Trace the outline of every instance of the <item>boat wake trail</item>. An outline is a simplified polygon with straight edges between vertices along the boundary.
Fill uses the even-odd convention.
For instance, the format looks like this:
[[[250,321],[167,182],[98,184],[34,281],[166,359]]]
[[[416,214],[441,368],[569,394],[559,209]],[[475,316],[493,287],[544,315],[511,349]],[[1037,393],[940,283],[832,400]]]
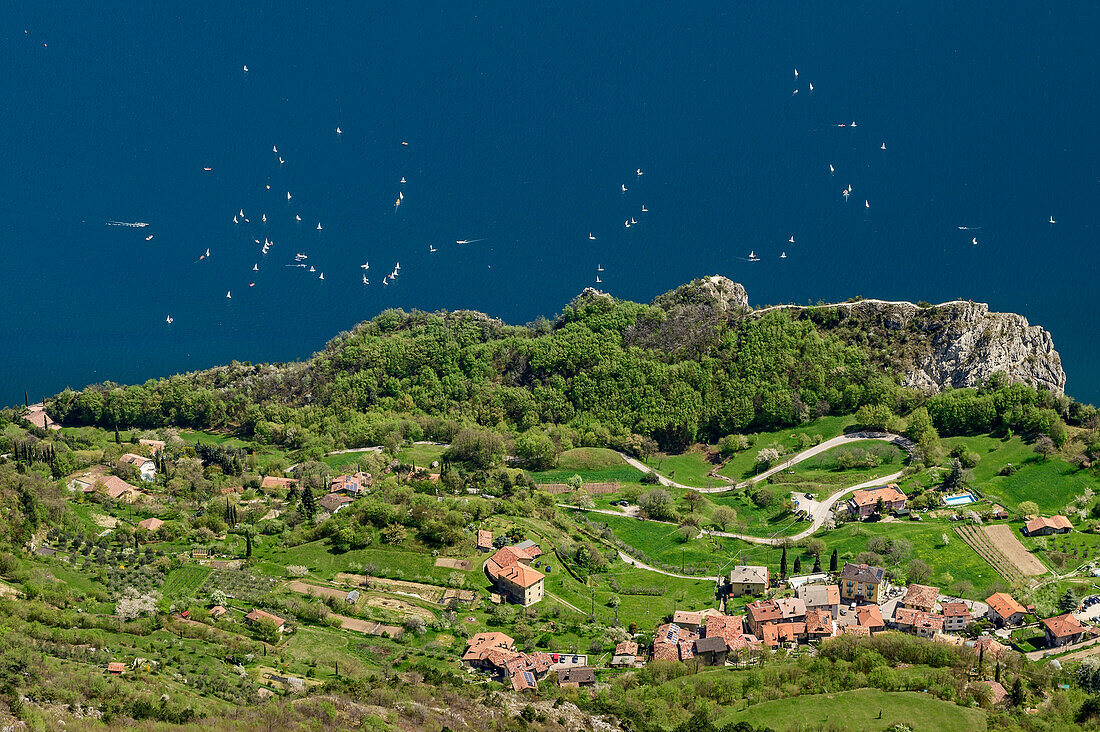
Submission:
[[[118,226],[136,228],[143,228],[149,226],[149,224],[145,222],[134,222],[112,221],[107,221],[105,225],[112,226]]]

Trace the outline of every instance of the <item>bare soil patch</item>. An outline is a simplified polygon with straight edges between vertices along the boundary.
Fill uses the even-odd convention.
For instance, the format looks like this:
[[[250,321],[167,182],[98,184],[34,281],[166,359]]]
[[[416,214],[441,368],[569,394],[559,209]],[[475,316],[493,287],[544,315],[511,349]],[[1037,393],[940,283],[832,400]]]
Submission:
[[[368,605],[388,610],[406,615],[416,615],[422,618],[427,622],[431,622],[435,619],[433,614],[429,611],[413,604],[398,599],[373,595],[367,597],[366,602]]]
[[[393,638],[400,638],[404,631],[399,627],[390,625],[386,625],[373,621],[364,620],[336,614],[330,615],[340,620],[343,628],[371,635],[381,636],[384,632]]]
[[[435,560],[435,566],[440,567],[468,571],[472,570],[472,562],[469,560],[464,560],[444,557],[440,557]]]
[[[982,530],[996,548],[1026,576],[1035,576],[1045,574],[1047,570],[1046,566],[1025,547],[1016,536],[1011,526],[1003,524],[984,526]]]

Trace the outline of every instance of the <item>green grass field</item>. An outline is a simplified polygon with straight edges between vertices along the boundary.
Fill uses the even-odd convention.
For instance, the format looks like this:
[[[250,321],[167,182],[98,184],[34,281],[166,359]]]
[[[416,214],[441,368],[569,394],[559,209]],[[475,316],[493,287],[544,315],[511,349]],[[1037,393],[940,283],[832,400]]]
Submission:
[[[396,578],[441,583],[446,583],[451,573],[458,570],[434,566],[434,559],[429,552],[412,552],[393,548],[373,546],[341,553],[333,552],[328,540],[324,539],[293,547],[265,546],[256,552],[257,560],[262,561],[273,574],[282,573],[280,569],[292,565],[306,566],[317,578],[330,580],[339,572],[361,572],[372,567],[379,576],[391,576]]]
[[[725,530],[755,536],[789,536],[806,528],[807,524],[800,521],[795,521],[793,516],[784,505],[771,506],[762,508],[756,505],[744,491],[731,492],[707,495],[707,500],[716,506],[721,505],[734,509],[737,514],[737,521]],[[799,485],[798,489],[811,490],[809,488]],[[783,486],[786,488],[795,486]]]
[[[798,696],[759,704],[735,711],[727,711],[716,720],[716,726],[742,721],[773,728],[777,731],[811,729],[885,730],[896,724],[904,724],[916,732],[951,730],[958,732],[978,732],[986,729],[986,712],[980,709],[963,707],[917,692],[885,692],[875,689],[860,689],[851,691],[828,694]]]
[[[432,462],[439,461],[446,447],[434,445],[413,445],[402,448],[398,453],[397,459],[403,463],[409,463],[427,469]]]
[[[760,450],[776,442],[783,446],[789,452],[797,452],[797,434],[804,433],[810,436],[820,435],[824,441],[843,433],[845,428],[854,422],[854,416],[831,416],[821,418],[798,427],[746,435],[754,442],[749,448],[736,454],[721,470],[721,474],[739,481],[751,477],[754,473],[755,457]]]
[[[820,471],[836,471],[846,476],[864,471],[873,471],[894,466],[894,470],[889,470],[885,472],[894,472],[904,464],[907,453],[896,445],[888,441],[873,440],[853,444],[839,445],[809,458],[792,466],[795,473],[816,473]],[[876,454],[879,458],[881,465],[877,468],[855,468],[843,469],[838,466],[838,461],[846,455],[860,452]]]
[[[613,450],[601,448],[578,448],[561,453],[557,467],[551,470],[534,472],[529,473],[536,484],[565,483],[574,475],[580,475],[584,483],[607,482],[615,482],[627,484],[640,484],[642,473],[629,465]]]
[[[208,567],[192,564],[181,567],[171,571],[167,577],[161,591],[164,598],[169,599],[184,598],[194,596],[212,571]]]
[[[662,474],[679,483],[696,487],[713,487],[729,485],[724,481],[707,475],[716,466],[709,461],[700,449],[677,455],[660,454],[650,459],[648,465]]]
[[[357,453],[343,453],[323,456],[318,460],[329,466],[336,470],[342,470],[347,469],[347,472],[357,472],[359,468],[358,462],[361,457],[367,453]]]
[[[1007,440],[986,436],[946,438],[942,441],[946,452],[960,444],[979,455],[980,461],[973,469],[973,486],[1011,510],[1024,500],[1035,501],[1043,513],[1060,511],[1068,502],[1088,489],[1100,493],[1100,478],[1087,471],[1080,471],[1059,458],[1053,457],[1045,461],[1039,460],[1031,445],[1016,437]],[[997,475],[1008,463],[1018,466],[1018,471],[1012,476]]]

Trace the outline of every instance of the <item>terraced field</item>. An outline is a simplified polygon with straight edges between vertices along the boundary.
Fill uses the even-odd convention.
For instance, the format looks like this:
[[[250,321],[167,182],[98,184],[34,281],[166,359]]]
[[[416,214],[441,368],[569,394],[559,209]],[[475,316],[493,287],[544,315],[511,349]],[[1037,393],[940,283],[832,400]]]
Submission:
[[[970,546],[1011,585],[1021,583],[1025,580],[1025,576],[1020,570],[979,527],[967,525],[954,528],[956,533]]]

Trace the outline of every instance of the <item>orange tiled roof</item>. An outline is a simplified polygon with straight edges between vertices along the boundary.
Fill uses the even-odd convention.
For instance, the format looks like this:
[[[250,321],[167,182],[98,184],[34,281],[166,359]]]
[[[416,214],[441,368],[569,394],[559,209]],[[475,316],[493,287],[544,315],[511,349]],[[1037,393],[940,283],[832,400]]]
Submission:
[[[1041,622],[1050,632],[1055,638],[1061,638],[1079,634],[1087,631],[1087,627],[1082,624],[1071,612],[1063,615],[1044,619]]]
[[[917,607],[917,608],[930,611],[936,604],[939,593],[939,588],[935,587],[917,584],[910,584],[902,600],[902,604]]]
[[[891,485],[877,488],[853,491],[852,500],[859,507],[878,504],[877,503],[880,498],[884,503],[890,503],[899,500],[906,500],[906,495],[898,489],[897,484],[889,484]]]
[[[1016,613],[1026,613],[1026,609],[1010,595],[1006,593],[995,593],[986,600],[987,605],[999,616],[1003,618],[1007,618]]]

